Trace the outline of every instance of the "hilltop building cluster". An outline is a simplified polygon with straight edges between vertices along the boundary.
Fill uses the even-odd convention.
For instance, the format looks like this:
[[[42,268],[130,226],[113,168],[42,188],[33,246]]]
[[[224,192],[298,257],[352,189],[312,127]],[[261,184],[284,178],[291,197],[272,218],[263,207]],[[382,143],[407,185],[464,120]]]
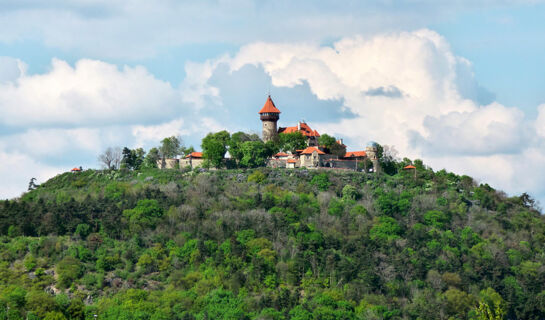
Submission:
[[[357,151],[348,151],[342,156],[336,155],[329,152],[327,148],[319,145],[320,134],[303,121],[299,121],[296,126],[284,127],[278,127],[278,123],[281,111],[276,107],[272,99],[269,95],[263,107],[258,113],[262,122],[262,140],[266,142],[278,139],[279,135],[299,132],[306,138],[306,148],[292,152],[281,152],[277,153],[267,160],[267,166],[277,168],[298,168],[302,167],[311,168],[332,168],[358,170],[362,169],[367,170],[374,170],[371,168],[378,168],[377,150],[378,146],[375,142],[368,143],[365,150]],[[202,152],[193,152],[180,159],[162,159],[158,161],[158,168],[178,168],[189,167],[193,168],[202,166],[204,160]],[[346,147],[341,139],[336,142],[346,149]],[[366,163],[371,163],[368,169]]]
[[[291,153],[280,152],[274,155],[268,162],[268,166],[275,167],[295,168],[299,167],[314,168],[324,167],[325,168],[334,168],[358,170],[360,168],[359,164],[369,159],[373,164],[374,169],[378,167],[377,154],[377,144],[373,142],[369,143],[364,151],[347,151],[343,157],[326,152],[326,148],[319,145],[319,140],[320,134],[303,121],[298,122],[297,126],[285,127],[277,127],[277,123],[280,117],[281,112],[275,105],[272,99],[269,95],[263,107],[259,112],[262,123],[262,133],[263,141],[265,142],[277,139],[279,134],[299,132],[306,138],[307,148]],[[346,148],[341,139],[336,142]]]

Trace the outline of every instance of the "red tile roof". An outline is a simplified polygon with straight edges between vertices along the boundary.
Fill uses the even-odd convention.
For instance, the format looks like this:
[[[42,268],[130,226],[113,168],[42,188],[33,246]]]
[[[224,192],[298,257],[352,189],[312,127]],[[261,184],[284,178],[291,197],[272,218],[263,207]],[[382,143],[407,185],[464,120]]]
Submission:
[[[76,167],[70,170],[74,172],[77,171],[81,171],[81,169]]]
[[[266,102],[263,107],[259,112],[259,114],[268,113],[282,113],[275,107],[274,103],[269,95]]]
[[[276,157],[285,157],[290,156],[286,153],[282,152],[278,152],[278,153],[273,156]]]
[[[305,136],[310,137],[319,137],[320,135],[317,131],[310,128],[307,123],[301,122],[300,122],[298,126],[287,127],[279,129],[279,133],[291,133],[299,131],[300,132]]]
[[[191,153],[185,156],[185,158],[201,158],[203,157],[202,152],[191,152]]]
[[[325,154],[324,152],[315,147],[308,147],[302,151],[302,154],[311,154],[315,151],[319,154]]]
[[[366,152],[364,151],[354,151],[350,152],[346,152],[345,156],[343,156],[347,158],[350,157],[364,157],[366,156]]]
[[[287,163],[295,163],[298,162],[294,159],[289,159],[288,158]]]
[[[403,168],[404,169],[416,169],[416,167],[412,165],[408,165]]]

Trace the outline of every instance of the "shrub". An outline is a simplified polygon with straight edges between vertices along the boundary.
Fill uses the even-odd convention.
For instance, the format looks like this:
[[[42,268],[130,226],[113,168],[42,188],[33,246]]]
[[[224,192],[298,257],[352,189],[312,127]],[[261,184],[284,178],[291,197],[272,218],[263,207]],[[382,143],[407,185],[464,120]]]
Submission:
[[[315,175],[312,179],[310,183],[313,185],[316,185],[319,190],[321,191],[325,191],[330,187],[331,183],[330,183],[328,175],[325,173],[320,173],[322,174]]]
[[[247,181],[250,182],[260,183],[264,181],[266,178],[265,174],[261,171],[259,170],[257,170],[248,176],[248,177]]]
[[[450,217],[446,214],[441,211],[435,210],[429,210],[431,211],[427,211],[424,215],[424,222],[426,225],[435,227],[441,229],[448,223],[450,222]]]
[[[82,273],[82,267],[80,261],[73,257],[67,256],[57,264],[56,270],[58,275],[58,283],[61,288],[66,288],[70,286],[72,282],[80,277]]]
[[[345,185],[342,191],[342,194],[343,200],[355,200],[359,199],[360,195],[360,194],[356,188],[354,186],[350,185]]]
[[[398,239],[401,232],[401,228],[396,221],[396,220],[390,217],[382,216],[374,225],[370,231],[370,239],[378,241],[384,241],[388,242],[392,240]]]
[[[329,202],[328,214],[336,216],[340,216],[342,215],[344,211],[344,207],[343,203],[336,198],[334,198]]]

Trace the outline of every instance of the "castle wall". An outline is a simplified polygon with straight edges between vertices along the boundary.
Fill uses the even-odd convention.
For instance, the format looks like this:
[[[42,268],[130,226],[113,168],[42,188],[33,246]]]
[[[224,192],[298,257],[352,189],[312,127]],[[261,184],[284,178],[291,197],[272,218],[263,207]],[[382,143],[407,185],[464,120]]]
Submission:
[[[286,168],[286,160],[284,159],[269,159],[266,164],[267,167],[276,168]]]
[[[179,161],[179,159],[160,159],[158,160],[157,161],[157,167],[161,169],[173,169],[177,167],[178,167]]]
[[[185,159],[180,159],[180,168],[184,168],[189,166],[189,167],[193,168],[197,167],[201,167],[204,161],[204,159],[200,158],[194,158],[188,159],[190,158],[183,158]]]
[[[358,168],[358,163],[361,163],[361,161],[353,160],[345,160],[335,159],[330,161],[330,167],[333,168],[344,169],[357,170]]]

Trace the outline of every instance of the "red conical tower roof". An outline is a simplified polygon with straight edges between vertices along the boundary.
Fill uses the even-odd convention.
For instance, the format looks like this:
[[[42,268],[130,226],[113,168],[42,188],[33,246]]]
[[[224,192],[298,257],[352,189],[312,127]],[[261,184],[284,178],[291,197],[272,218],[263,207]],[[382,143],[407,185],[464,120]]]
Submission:
[[[268,113],[278,113],[276,114],[282,113],[275,107],[274,103],[269,95],[266,102],[263,107],[259,112],[259,114]]]

